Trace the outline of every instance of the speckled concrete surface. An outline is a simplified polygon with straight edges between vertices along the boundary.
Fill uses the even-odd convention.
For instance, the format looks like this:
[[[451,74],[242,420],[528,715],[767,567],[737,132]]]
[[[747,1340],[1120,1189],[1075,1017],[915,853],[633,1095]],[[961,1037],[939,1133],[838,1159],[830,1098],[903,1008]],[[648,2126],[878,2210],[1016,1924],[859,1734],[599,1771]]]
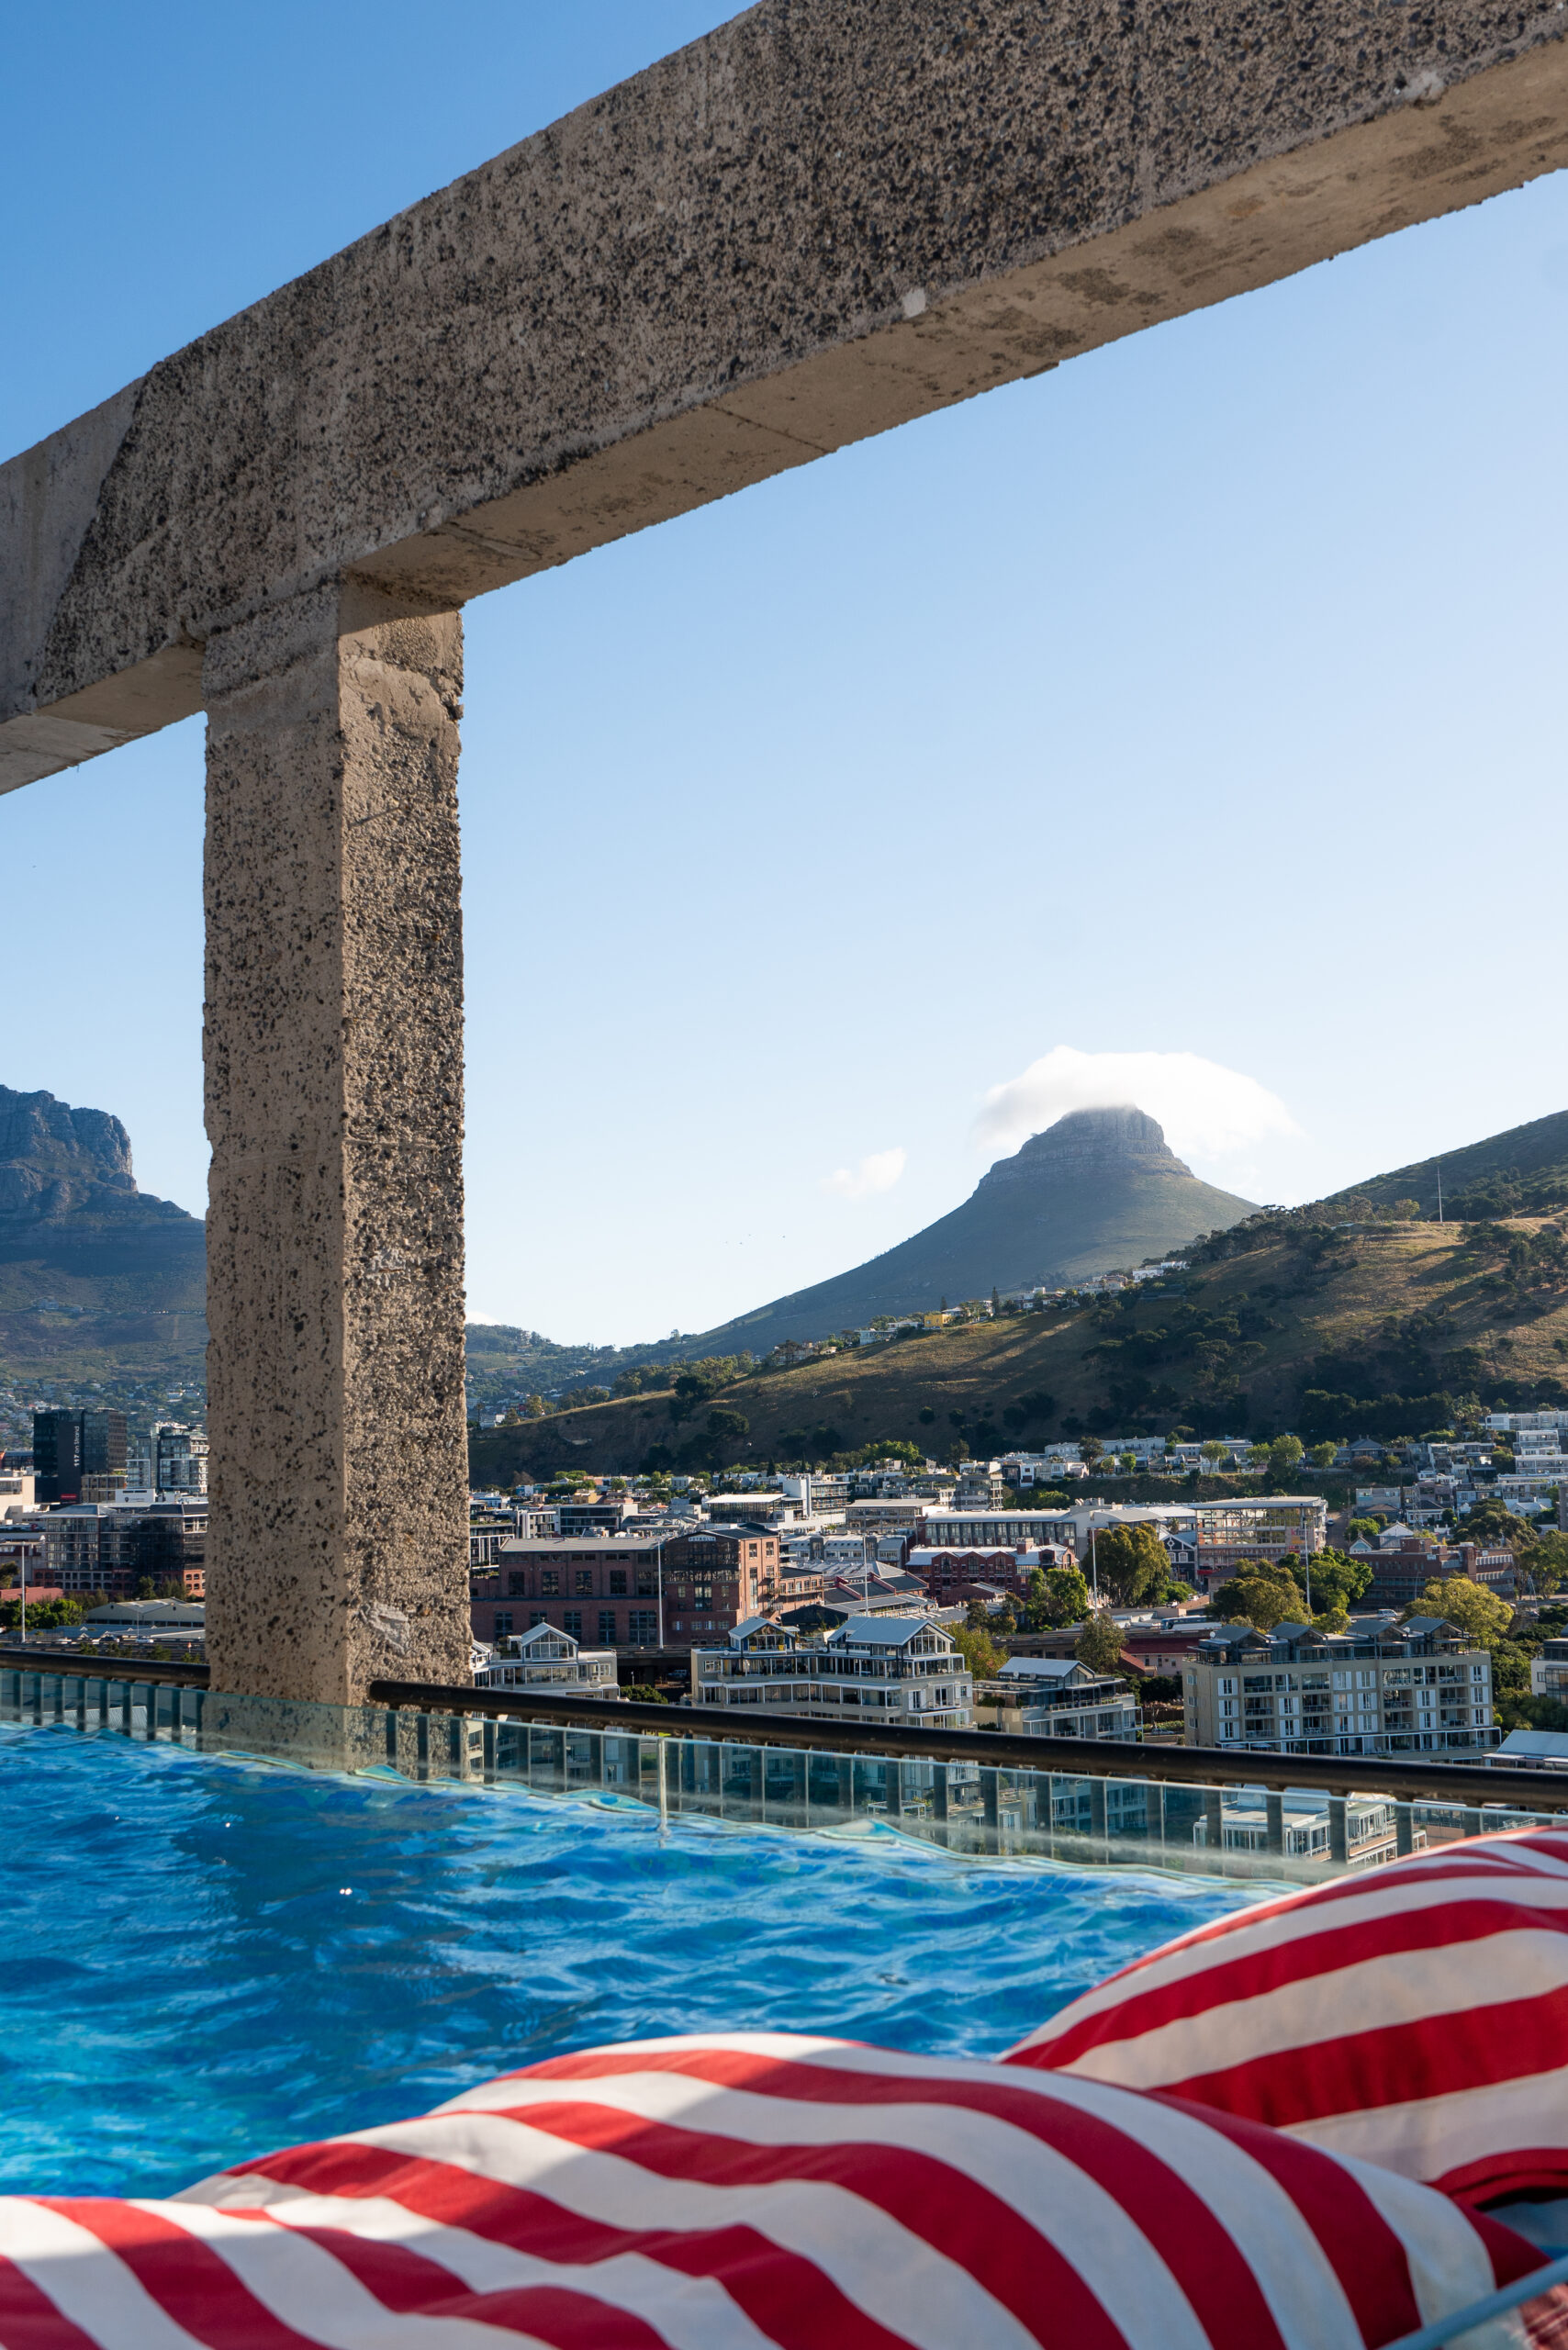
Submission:
[[[450,605],[874,431],[1568,162],[1568,10],[1527,0],[1206,0],[1206,6],[1030,0],[764,0],[764,4],[466,176],[176,354],[92,415],[0,470],[0,789],[47,772],[197,707],[201,640],[353,565]]]
[[[421,614],[355,584],[321,588],[208,641],[207,1106],[213,1156],[208,1210],[210,1494],[207,1642],[215,1688],[350,1704],[377,1673],[462,1683],[469,1669],[462,1236],[462,958],[456,797],[462,625],[454,613]]]

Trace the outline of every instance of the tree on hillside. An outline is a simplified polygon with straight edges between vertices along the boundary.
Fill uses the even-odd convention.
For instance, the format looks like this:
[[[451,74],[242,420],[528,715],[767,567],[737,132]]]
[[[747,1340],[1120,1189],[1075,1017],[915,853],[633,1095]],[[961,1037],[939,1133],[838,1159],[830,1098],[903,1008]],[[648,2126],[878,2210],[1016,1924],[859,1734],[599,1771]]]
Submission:
[[[1326,1441],[1314,1447],[1309,1456],[1312,1466],[1319,1472],[1333,1468],[1338,1449],[1333,1441]]]
[[[1235,1576],[1215,1594],[1212,1606],[1215,1615],[1226,1622],[1248,1622],[1262,1632],[1271,1631],[1280,1622],[1302,1620],[1305,1613],[1303,1599],[1293,1578],[1262,1562]]]
[[[1568,1583],[1568,1535],[1554,1528],[1536,1535],[1521,1559],[1540,1591],[1550,1595]]]
[[[1229,1447],[1214,1439],[1209,1439],[1201,1446],[1201,1456],[1209,1465],[1212,1472],[1216,1469],[1219,1462],[1228,1457]]]
[[[1079,1439],[1080,1454],[1084,1462],[1091,1465],[1100,1458],[1104,1448],[1097,1437],[1087,1435]]]
[[[710,1437],[723,1443],[737,1443],[749,1434],[750,1423],[745,1415],[728,1407],[719,1407],[710,1411],[707,1416],[707,1432]]]
[[[1122,1630],[1107,1612],[1092,1614],[1076,1643],[1075,1652],[1076,1660],[1095,1673],[1114,1673],[1123,1670],[1122,1662],[1124,1637]]]
[[[1134,1606],[1157,1594],[1162,1594],[1170,1572],[1169,1554],[1151,1524],[1102,1528],[1094,1538],[1093,1562],[1102,1596],[1123,1607]]]
[[[1376,1518],[1369,1516],[1355,1516],[1348,1521],[1345,1531],[1347,1542],[1353,1543],[1361,1540],[1374,1541],[1381,1531],[1380,1522]]]
[[[1461,1539],[1475,1542],[1481,1548],[1510,1548],[1518,1555],[1529,1550],[1536,1539],[1535,1530],[1529,1521],[1509,1511],[1502,1501],[1489,1500],[1478,1504],[1462,1522]]]
[[[1429,1583],[1417,1600],[1404,1612],[1406,1618],[1413,1616],[1438,1617],[1452,1623],[1476,1645],[1491,1648],[1503,1637],[1512,1620],[1513,1609],[1497,1595],[1462,1576],[1452,1576]]]
[[[1305,1448],[1301,1440],[1293,1434],[1285,1434],[1274,1439],[1269,1448],[1269,1464],[1271,1472],[1274,1476],[1283,1479],[1289,1477],[1304,1457]]]

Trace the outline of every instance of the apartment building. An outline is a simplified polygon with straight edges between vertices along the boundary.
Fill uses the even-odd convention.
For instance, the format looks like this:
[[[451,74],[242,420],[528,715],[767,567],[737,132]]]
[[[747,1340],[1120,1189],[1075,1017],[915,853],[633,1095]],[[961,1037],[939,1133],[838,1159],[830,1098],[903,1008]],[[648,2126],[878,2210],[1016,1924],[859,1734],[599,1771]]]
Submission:
[[[724,1645],[693,1649],[693,1703],[736,1708],[767,1707],[770,1715],[795,1715],[839,1721],[850,1738],[857,1726],[881,1727],[890,1720],[923,1728],[966,1729],[972,1725],[973,1682],[958,1644],[943,1628],[916,1616],[852,1617],[822,1639],[802,1638],[782,1624],[759,1617],[732,1628]]]
[[[707,1527],[678,1520],[680,1531],[663,1538],[594,1535],[574,1539],[502,1541],[493,1573],[479,1576],[472,1584],[471,1622],[476,1638],[491,1644],[545,1623],[580,1641],[592,1636],[600,1647],[636,1648],[687,1644],[694,1633],[723,1631],[778,1595],[778,1539],[775,1528],[744,1524]]]
[[[1428,1751],[1466,1760],[1495,1745],[1489,1654],[1468,1647],[1456,1628],[1439,1617],[1421,1617],[1401,1623],[1391,1617],[1371,1617],[1346,1635],[1322,1635],[1307,1626],[1282,1624],[1268,1634],[1244,1624],[1218,1628],[1182,1667],[1185,1739],[1189,1744],[1321,1755],[1403,1755]]]
[[[1078,1564],[1076,1552],[1069,1546],[1046,1544],[975,1548],[911,1549],[905,1563],[909,1572],[920,1577],[935,1601],[941,1606],[953,1605],[975,1583],[992,1584],[1020,1595],[1026,1594],[1030,1577],[1035,1572]]]
[[[1372,1565],[1372,1578],[1364,1603],[1376,1609],[1399,1610],[1418,1599],[1428,1583],[1459,1574],[1471,1578],[1511,1600],[1517,1595],[1518,1576],[1514,1552],[1507,1548],[1483,1548],[1470,1541],[1448,1545],[1409,1528],[1398,1525],[1389,1528],[1375,1545],[1357,1542],[1349,1554]]]
[[[955,1507],[927,1510],[919,1528],[921,1547],[935,1550],[1016,1548],[1074,1540],[1076,1528],[1073,1514],[1007,1509],[961,1509]]]
[[[1233,1576],[1241,1566],[1258,1561],[1278,1561],[1290,1553],[1305,1559],[1325,1549],[1327,1539],[1327,1503],[1320,1495],[1274,1495],[1258,1499],[1234,1499],[1193,1505],[1186,1514],[1193,1523],[1198,1590],[1206,1592]]]
[[[979,1704],[994,1706],[997,1729],[1025,1735],[1089,1739],[1137,1740],[1138,1733],[1138,1702],[1123,1677],[1100,1673],[1070,1658],[1012,1657],[996,1681],[984,1684],[977,1694]]]
[[[147,1503],[79,1504],[50,1509],[37,1523],[43,1539],[46,1580],[70,1595],[100,1591],[112,1600],[131,1601],[140,1583],[176,1584],[188,1600],[204,1597],[208,1504],[204,1496]]]
[[[495,1689],[549,1688],[559,1694],[618,1699],[620,1693],[615,1648],[584,1649],[573,1636],[543,1622],[528,1631],[503,1639],[487,1662],[475,1672],[476,1686]]]
[[[593,1535],[574,1540],[512,1538],[499,1543],[493,1572],[481,1575],[472,1583],[471,1623],[475,1637],[487,1644],[502,1642],[515,1635],[545,1624],[578,1641],[593,1636],[600,1648],[652,1648],[659,1644],[660,1543],[656,1539]]]
[[[1548,1696],[1562,1702],[1568,1701],[1568,1638],[1547,1639],[1539,1653],[1532,1658],[1530,1667],[1530,1686],[1532,1695]]]

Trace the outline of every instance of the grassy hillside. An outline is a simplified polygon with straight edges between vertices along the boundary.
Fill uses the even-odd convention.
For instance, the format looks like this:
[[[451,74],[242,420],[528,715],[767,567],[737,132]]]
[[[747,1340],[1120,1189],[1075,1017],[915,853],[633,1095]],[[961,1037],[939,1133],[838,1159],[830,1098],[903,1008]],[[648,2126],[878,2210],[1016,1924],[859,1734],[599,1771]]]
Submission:
[[[574,1466],[630,1470],[650,1463],[710,1468],[826,1457],[880,1439],[912,1439],[935,1455],[1085,1433],[1276,1433],[1290,1427],[1305,1437],[1415,1434],[1450,1422],[1456,1409],[1568,1401],[1568,1247],[1555,1225],[1539,1217],[1470,1228],[1417,1223],[1335,1230],[1318,1210],[1262,1215],[1213,1242],[1190,1274],[1086,1306],[984,1321],[742,1377],[703,1397],[656,1392],[484,1433],[472,1442],[474,1474],[486,1482]],[[745,1432],[723,1430],[728,1413],[745,1417]]]
[[[1375,1178],[1335,1196],[1335,1203],[1348,1206],[1359,1200],[1387,1209],[1403,1199],[1415,1199],[1424,1215],[1436,1215],[1439,1169],[1445,1214],[1455,1219],[1506,1215],[1513,1212],[1543,1214],[1568,1205],[1568,1112],[1540,1119],[1446,1154]]]

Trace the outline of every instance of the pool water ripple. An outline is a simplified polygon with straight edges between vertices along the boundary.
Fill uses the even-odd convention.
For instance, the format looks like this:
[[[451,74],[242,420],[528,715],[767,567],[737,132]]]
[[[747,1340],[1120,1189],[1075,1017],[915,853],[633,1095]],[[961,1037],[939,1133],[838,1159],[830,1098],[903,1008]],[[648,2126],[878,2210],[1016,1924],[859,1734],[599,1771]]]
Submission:
[[[831,2031],[923,2053],[989,2055],[1143,1950],[1257,1897],[1257,1891],[1149,1874],[953,1860],[885,1831],[811,1837],[657,1819],[644,1808],[284,1771],[66,1729],[0,1727],[0,2191],[165,2195],[241,2154],[419,2112],[473,2081],[588,2043],[719,2028]]]

